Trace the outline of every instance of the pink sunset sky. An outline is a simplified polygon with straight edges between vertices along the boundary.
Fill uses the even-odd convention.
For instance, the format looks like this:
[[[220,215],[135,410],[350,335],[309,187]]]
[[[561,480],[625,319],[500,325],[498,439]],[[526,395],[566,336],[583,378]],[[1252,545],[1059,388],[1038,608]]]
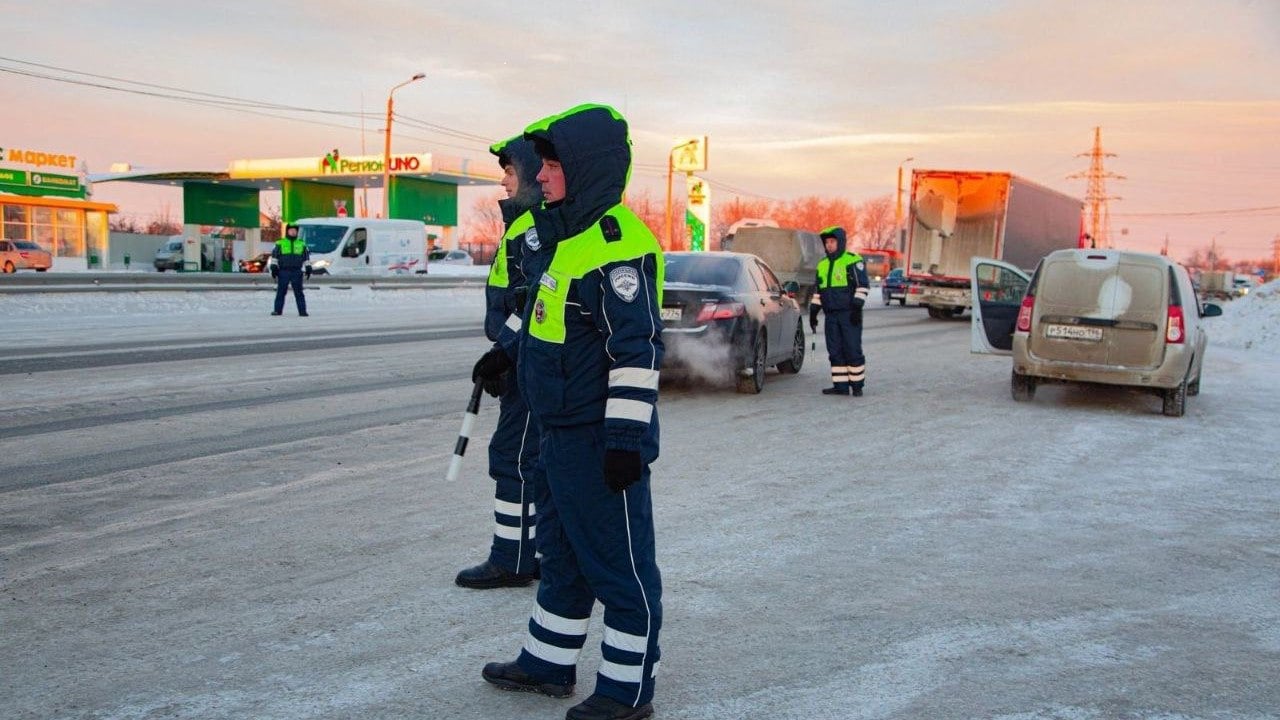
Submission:
[[[1083,199],[1086,183],[1067,177],[1087,170],[1094,127],[1101,127],[1108,170],[1126,179],[1108,181],[1114,245],[1155,252],[1166,241],[1178,258],[1212,242],[1231,259],[1269,257],[1280,228],[1280,3],[1269,0],[1057,0],[917,2],[557,2],[246,2],[0,0],[6,38],[0,53],[0,93],[6,99],[0,146],[73,153],[95,174],[120,161],[145,169],[224,170],[233,159],[317,156],[336,146],[347,155],[378,154],[388,89],[421,71],[428,77],[396,92],[395,152],[428,152],[488,162],[487,143],[512,135],[533,120],[583,102],[610,103],[630,119],[635,151],[633,190],[663,197],[667,154],[675,138],[708,134],[712,204],[743,196],[785,200],[806,195],[839,196],[857,202],[894,193],[899,163],[911,167],[1008,171]],[[111,182],[95,186],[95,196],[141,218],[181,207],[179,193]]]

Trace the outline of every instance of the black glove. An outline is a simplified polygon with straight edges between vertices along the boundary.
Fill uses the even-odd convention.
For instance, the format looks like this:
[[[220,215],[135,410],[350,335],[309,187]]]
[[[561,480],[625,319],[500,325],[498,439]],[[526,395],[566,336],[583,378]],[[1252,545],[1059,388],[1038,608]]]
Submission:
[[[271,277],[274,279],[278,279],[279,271],[277,266],[271,266],[270,271]]]
[[[473,382],[498,378],[511,367],[512,363],[505,351],[498,347],[494,347],[481,356],[473,368],[472,378]]]
[[[312,275],[312,267],[308,266],[304,268],[304,274],[306,279],[310,279]]]
[[[821,307],[815,304],[810,304],[809,323],[812,332],[816,334],[818,315]]]
[[[528,286],[517,286],[514,291],[514,299],[515,307],[513,312],[519,316],[522,314],[527,301],[528,291]]]
[[[500,397],[506,392],[506,386],[505,373],[495,377],[489,378],[484,378],[480,380],[482,388],[489,395],[496,398]]]
[[[850,312],[850,317],[851,321],[854,326],[859,326],[862,324],[863,308],[859,305],[855,305]]]
[[[607,485],[613,492],[618,493],[623,491],[628,487],[641,479],[643,467],[642,459],[638,451],[633,451],[613,449],[606,449],[603,466],[604,478]]]

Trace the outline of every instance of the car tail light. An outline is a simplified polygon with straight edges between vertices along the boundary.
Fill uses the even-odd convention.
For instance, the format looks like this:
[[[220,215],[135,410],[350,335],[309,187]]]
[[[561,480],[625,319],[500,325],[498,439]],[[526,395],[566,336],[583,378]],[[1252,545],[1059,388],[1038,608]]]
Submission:
[[[729,319],[743,315],[745,312],[745,306],[739,302],[727,302],[725,303],[707,303],[703,305],[696,319],[698,323],[716,320]]]
[[[1171,305],[1168,306],[1167,320],[1166,339],[1166,344],[1183,344],[1185,339],[1185,330],[1183,308],[1179,305]]]
[[[1016,330],[1020,332],[1030,332],[1031,328],[1031,322],[1034,306],[1035,299],[1034,295],[1028,293],[1023,298],[1017,318],[1016,326]]]

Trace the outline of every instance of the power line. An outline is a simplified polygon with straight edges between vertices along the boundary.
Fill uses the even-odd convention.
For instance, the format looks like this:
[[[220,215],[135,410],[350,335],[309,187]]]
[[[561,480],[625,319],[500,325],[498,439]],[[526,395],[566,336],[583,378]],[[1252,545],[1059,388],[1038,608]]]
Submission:
[[[1249,215],[1254,217],[1263,216],[1269,216],[1270,212],[1280,211],[1280,206],[1265,206],[1261,207],[1215,210],[1176,212],[1127,213],[1114,213],[1118,217],[1183,217],[1206,216],[1241,215],[1257,213],[1268,213],[1268,215]]]

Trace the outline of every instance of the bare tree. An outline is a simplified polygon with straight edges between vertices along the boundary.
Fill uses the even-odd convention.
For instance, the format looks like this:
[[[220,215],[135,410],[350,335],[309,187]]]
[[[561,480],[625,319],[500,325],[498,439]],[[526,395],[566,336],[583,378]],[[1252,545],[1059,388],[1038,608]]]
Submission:
[[[166,203],[159,212],[154,214],[146,226],[145,233],[155,235],[175,235],[183,233],[182,224],[173,218],[171,207]]]
[[[478,260],[492,257],[505,230],[505,225],[498,202],[506,195],[501,192],[496,192],[490,195],[476,198],[471,207],[472,214],[466,225],[461,228],[459,246],[464,246]]]
[[[261,214],[260,222],[261,220],[260,235],[262,239],[270,241],[283,237],[283,229],[281,223],[282,219],[281,208],[269,206]]]
[[[133,215],[117,214],[110,218],[108,223],[109,231],[114,232],[138,234],[144,233],[144,228]]]
[[[856,235],[858,239],[858,247],[871,250],[896,249],[893,202],[892,197],[887,195],[867,200],[858,206]]]

